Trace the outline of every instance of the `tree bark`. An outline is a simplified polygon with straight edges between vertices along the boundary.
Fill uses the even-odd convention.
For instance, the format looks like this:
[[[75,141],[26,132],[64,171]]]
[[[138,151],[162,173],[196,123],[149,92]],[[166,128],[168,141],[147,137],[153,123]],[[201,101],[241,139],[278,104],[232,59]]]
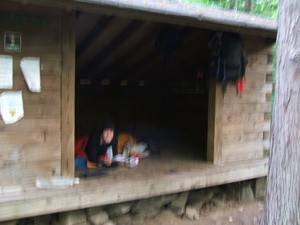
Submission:
[[[250,12],[251,10],[251,6],[252,0],[245,0],[245,12]]]
[[[239,0],[235,0],[234,9],[236,12],[238,9]]]
[[[279,0],[277,48],[277,70],[275,94],[274,111],[269,167],[264,207],[260,224],[263,225],[291,225],[300,224],[300,41],[300,0]]]

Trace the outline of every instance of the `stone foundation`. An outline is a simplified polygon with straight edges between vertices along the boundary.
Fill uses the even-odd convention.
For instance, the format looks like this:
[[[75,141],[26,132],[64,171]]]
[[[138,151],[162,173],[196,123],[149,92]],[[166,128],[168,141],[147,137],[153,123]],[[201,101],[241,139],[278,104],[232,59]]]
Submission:
[[[207,188],[172,194],[116,204],[77,210],[23,219],[4,222],[0,222],[0,225],[143,225],[145,219],[150,219],[162,213],[172,213],[184,220],[198,220],[200,217],[199,210],[204,207],[211,206],[215,206],[217,207],[226,205],[227,201],[251,201],[257,198],[263,197],[266,183],[266,177],[256,179]]]

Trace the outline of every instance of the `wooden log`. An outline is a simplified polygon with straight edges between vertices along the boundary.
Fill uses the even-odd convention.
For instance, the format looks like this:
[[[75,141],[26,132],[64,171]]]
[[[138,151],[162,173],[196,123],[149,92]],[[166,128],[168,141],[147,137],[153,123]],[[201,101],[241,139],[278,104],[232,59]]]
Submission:
[[[19,132],[0,132],[0,139],[1,145],[6,146],[7,144],[11,144],[11,146],[21,146],[30,144],[31,145],[37,144],[38,145],[43,143],[46,144],[52,143],[54,146],[60,143],[59,141],[61,136],[61,132],[51,132],[44,130],[46,131],[38,131],[26,133],[21,130],[17,131]]]
[[[8,125],[3,124],[3,121],[0,121],[0,128],[3,132],[7,133],[12,132],[16,133],[19,132],[23,132],[27,134],[31,132],[34,128],[35,132],[55,132],[59,130],[61,126],[58,119],[56,118],[49,118],[35,119],[37,118],[31,119],[26,119],[26,117],[24,117],[16,123],[15,123]]]
[[[223,126],[225,126],[229,123],[231,124],[250,123],[262,123],[264,120],[264,114],[260,112],[251,112],[247,113],[238,113],[232,114],[224,113],[223,117],[222,118],[222,122]]]
[[[223,112],[227,114],[229,114],[234,113],[232,114],[240,113],[257,112],[261,112],[263,113],[267,111],[271,106],[269,103],[250,103],[236,104],[224,103],[223,108]]]
[[[227,144],[241,143],[245,143],[257,140],[262,140],[263,138],[263,133],[261,132],[252,132],[250,133],[235,133],[222,134],[222,143],[226,145]]]
[[[61,158],[61,151],[60,153],[61,146],[59,145],[54,145],[50,143],[48,144],[40,143],[38,144],[27,144],[23,145],[19,144],[6,144],[2,145],[3,149],[5,149],[0,152],[0,156],[4,163],[5,162],[24,162],[30,163],[34,161],[60,160]]]
[[[0,177],[13,177],[15,180],[22,179],[22,177],[26,176],[27,178],[47,175],[59,175],[61,170],[61,160],[49,160],[45,159],[44,161],[34,161],[30,163],[27,162],[11,163],[0,162]]]
[[[259,149],[258,151],[242,152],[244,153],[235,154],[229,153],[227,155],[227,152],[222,153],[222,159],[223,163],[230,163],[236,161],[247,161],[252,160],[259,159],[263,158],[264,154],[263,150]]]
[[[237,96],[237,94],[235,93],[231,93],[227,92],[229,93],[225,93],[224,100],[224,104],[229,103],[234,104],[249,103],[247,104],[256,103],[265,103],[266,99],[264,98],[266,97],[264,93],[257,93],[247,92]]]
[[[234,134],[244,133],[257,132],[263,132],[264,130],[264,124],[263,122],[259,123],[253,122],[247,122],[249,123],[231,124],[226,124],[226,126],[223,126],[222,133],[223,134],[229,134],[227,133]]]

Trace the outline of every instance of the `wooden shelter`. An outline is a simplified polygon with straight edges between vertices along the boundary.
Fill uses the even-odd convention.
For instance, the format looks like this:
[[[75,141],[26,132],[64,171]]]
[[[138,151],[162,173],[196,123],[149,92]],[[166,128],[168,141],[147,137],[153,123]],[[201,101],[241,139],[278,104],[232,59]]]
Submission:
[[[172,193],[267,176],[272,84],[272,54],[277,30],[276,21],[224,10],[202,8],[170,1],[87,0],[8,0],[0,3],[0,41],[4,42],[5,32],[16,32],[21,34],[21,51],[7,51],[4,44],[0,49],[1,55],[10,55],[13,59],[13,89],[0,89],[0,92],[22,91],[24,111],[24,117],[15,123],[6,124],[0,119],[0,159],[0,221],[90,207]],[[35,187],[36,177],[58,175],[74,177],[74,135],[87,135],[94,131],[105,117],[114,120],[121,129],[130,129],[141,134],[151,136],[161,147],[161,155],[154,155],[141,161],[140,165],[135,169],[121,168],[109,172],[109,176],[86,180],[82,179],[79,184],[64,190],[40,190]],[[229,85],[225,93],[213,77],[205,76],[209,60],[208,40],[210,32],[216,30],[235,32],[243,38],[249,61],[246,72],[245,92],[241,95],[236,95],[234,86]],[[37,93],[30,91],[21,71],[20,62],[25,57],[36,57],[40,58],[41,92]],[[157,47],[158,37],[165,28],[178,33],[183,42],[178,46],[172,46],[173,53],[162,52],[162,47]]]

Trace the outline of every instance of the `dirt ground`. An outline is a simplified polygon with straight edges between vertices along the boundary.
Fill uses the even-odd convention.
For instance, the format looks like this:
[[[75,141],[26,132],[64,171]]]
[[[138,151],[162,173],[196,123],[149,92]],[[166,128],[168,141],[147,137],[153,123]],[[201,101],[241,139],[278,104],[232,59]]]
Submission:
[[[259,225],[259,222],[263,207],[263,200],[256,200],[249,202],[239,202],[241,203],[233,202],[229,202],[223,207],[214,207],[208,206],[200,211],[200,216],[198,220],[191,221],[191,220],[184,218],[179,218],[170,212],[167,211],[160,215],[147,221],[146,221],[145,225]]]

